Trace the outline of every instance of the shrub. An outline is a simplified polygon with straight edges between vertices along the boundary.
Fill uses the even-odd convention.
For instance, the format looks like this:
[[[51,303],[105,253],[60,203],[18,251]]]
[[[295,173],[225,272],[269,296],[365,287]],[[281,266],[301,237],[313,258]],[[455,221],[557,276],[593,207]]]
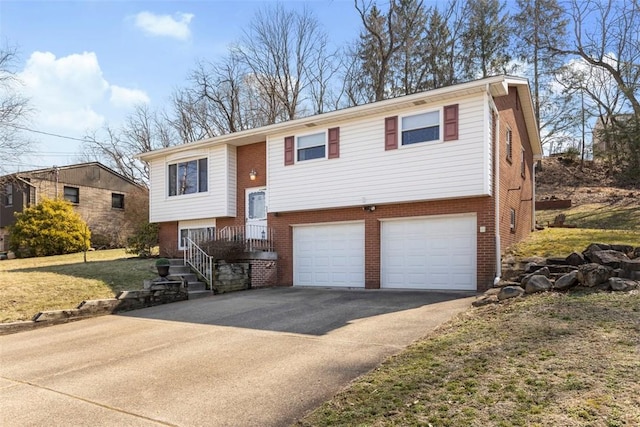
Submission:
[[[241,258],[245,252],[245,242],[243,241],[210,240],[200,244],[201,247],[205,252],[216,260],[232,261]]]
[[[39,204],[28,207],[20,213],[16,213],[16,223],[10,227],[10,249],[21,257],[57,255],[85,251],[90,247],[90,230],[86,223],[73,209],[72,204],[65,200],[44,199]]]
[[[158,225],[147,222],[142,223],[137,225],[135,232],[127,240],[126,252],[128,253],[137,255],[143,257],[147,257],[151,255],[152,249],[154,247],[158,244]]]
[[[170,261],[168,259],[164,258],[158,258],[155,263],[156,268],[157,267],[162,266],[168,266],[170,265]]]

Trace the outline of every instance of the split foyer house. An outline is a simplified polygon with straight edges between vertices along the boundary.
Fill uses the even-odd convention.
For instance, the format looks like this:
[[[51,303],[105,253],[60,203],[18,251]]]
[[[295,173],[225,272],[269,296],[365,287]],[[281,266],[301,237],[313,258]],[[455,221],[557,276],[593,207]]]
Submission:
[[[0,177],[0,193],[2,197],[0,204],[0,250],[8,250],[9,236],[8,226],[15,223],[14,213],[23,211],[28,206],[39,203],[43,198],[63,198],[71,202],[75,210],[87,223],[92,233],[92,245],[122,247],[132,231],[129,219],[141,207],[146,210],[148,194],[146,189],[98,162],[86,163],[21,172]]]
[[[274,285],[469,290],[486,290],[500,274],[500,252],[527,235],[534,227],[534,161],[542,152],[527,79],[498,76],[280,123],[145,153],[139,156],[150,163],[150,221],[160,225],[161,252],[167,256],[179,255],[186,247],[190,231],[216,236],[243,231],[246,240],[266,241],[277,255]]]

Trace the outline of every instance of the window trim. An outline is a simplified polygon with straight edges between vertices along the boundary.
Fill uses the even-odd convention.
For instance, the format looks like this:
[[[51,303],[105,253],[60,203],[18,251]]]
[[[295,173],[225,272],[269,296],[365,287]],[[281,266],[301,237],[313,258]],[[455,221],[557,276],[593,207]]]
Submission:
[[[12,207],[13,205],[13,186],[11,183],[7,183],[5,186],[3,201],[5,203],[3,203],[5,207]]]
[[[513,158],[513,133],[510,127],[507,127],[506,130],[505,138],[505,142],[506,160],[511,164],[512,164]]]
[[[295,135],[294,140],[294,159],[295,163],[305,163],[315,161],[328,160],[328,129],[324,129],[326,130],[305,133],[303,134]],[[321,133],[324,137],[324,156],[310,159],[299,160],[299,152],[300,148],[298,147],[299,143],[299,139],[304,137],[311,136],[320,135]],[[320,147],[320,145],[309,147],[306,148],[311,148]]]
[[[183,246],[182,237],[182,232],[185,230],[198,230],[203,229],[207,230],[211,229],[212,236],[213,235],[215,235],[216,230],[216,226],[214,225],[206,224],[208,225],[200,226],[189,226],[179,227],[178,229],[177,238],[178,250],[186,250],[186,246],[184,244]]]
[[[192,157],[184,159],[174,160],[166,162],[165,166],[166,180],[166,197],[171,198],[176,197],[193,196],[209,192],[209,179],[210,175],[209,171],[210,165],[210,160],[208,156],[202,157]],[[197,186],[197,191],[189,193],[180,194],[178,190],[178,172],[180,164],[186,164],[191,162],[195,162],[197,166],[196,178]],[[202,160],[206,160],[206,189],[201,192],[200,186],[201,182],[200,171],[200,164]],[[171,194],[171,177],[170,170],[171,166],[176,166],[175,187],[176,194]]]
[[[112,198],[111,207],[112,209],[123,210],[125,209],[125,194],[121,193],[113,193],[112,191]],[[114,206],[114,196],[119,196],[119,197],[121,201],[121,206]]]
[[[516,229],[516,211],[514,208],[510,208],[510,231],[511,233],[515,233]]]
[[[400,148],[416,146],[420,146],[424,144],[431,144],[444,142],[443,135],[443,126],[444,128],[443,117],[444,113],[443,106],[433,109],[417,111],[402,115],[398,115],[397,130],[397,147]],[[403,120],[406,118],[432,113],[437,111],[438,115],[438,138],[432,140],[416,142],[404,145],[402,135],[403,137]]]
[[[66,185],[64,186],[63,187],[63,196],[64,200],[66,200],[75,205],[78,205],[80,202],[80,191],[79,187],[68,186]],[[71,200],[67,198],[67,189],[75,190],[75,197],[76,201]]]

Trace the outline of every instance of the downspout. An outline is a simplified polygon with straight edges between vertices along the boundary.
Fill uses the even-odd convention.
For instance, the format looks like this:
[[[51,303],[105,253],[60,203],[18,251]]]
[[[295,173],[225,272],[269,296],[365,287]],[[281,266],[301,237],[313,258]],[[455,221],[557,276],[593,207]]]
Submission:
[[[501,249],[500,226],[500,148],[499,137],[500,133],[499,126],[499,115],[494,103],[492,101],[492,115],[495,111],[494,130],[492,137],[494,145],[494,166],[495,174],[494,179],[495,185],[494,183],[495,194],[494,192],[495,208],[494,212],[495,218],[495,242],[496,274],[494,280],[494,287],[501,281]],[[487,84],[487,90],[490,97],[491,95],[489,89]]]

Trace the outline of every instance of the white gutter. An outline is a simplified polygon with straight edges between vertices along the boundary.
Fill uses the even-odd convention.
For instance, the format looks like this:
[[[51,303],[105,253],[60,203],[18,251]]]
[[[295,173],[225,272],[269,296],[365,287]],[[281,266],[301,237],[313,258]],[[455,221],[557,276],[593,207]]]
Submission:
[[[495,150],[493,158],[494,162],[495,174],[494,178],[495,182],[494,188],[495,212],[495,246],[496,268],[496,274],[494,280],[494,286],[500,282],[501,278],[501,258],[500,223],[500,144],[499,140],[500,130],[500,123],[498,111],[489,92],[488,91],[491,101],[492,115],[495,111],[495,131],[492,136],[493,142],[495,142]],[[487,86],[487,90],[489,90],[488,85]]]

